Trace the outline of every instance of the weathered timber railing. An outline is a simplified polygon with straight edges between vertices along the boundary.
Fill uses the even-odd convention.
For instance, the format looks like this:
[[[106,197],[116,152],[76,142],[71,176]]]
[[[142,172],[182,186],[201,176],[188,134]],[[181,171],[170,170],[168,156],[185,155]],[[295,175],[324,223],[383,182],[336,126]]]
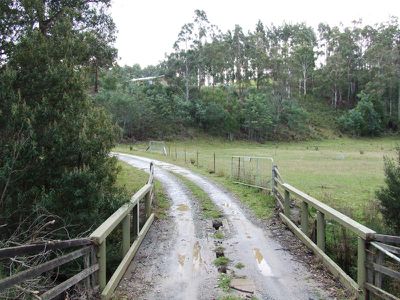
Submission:
[[[48,261],[22,271],[0,280],[0,292],[3,292],[13,287],[17,287],[19,291],[24,289],[18,285],[30,279],[35,278],[46,272],[53,270],[61,266],[83,257],[84,269],[77,274],[63,282],[38,295],[35,294],[41,291],[30,291],[35,298],[42,299],[52,299],[78,283],[84,281],[85,290],[90,291],[96,288],[95,272],[99,269],[96,259],[94,247],[91,240],[87,238],[82,238],[63,241],[53,241],[0,249],[0,259],[13,259],[16,257],[31,255],[42,255],[50,251],[75,248],[80,248],[71,252],[55,258]]]
[[[100,290],[102,299],[109,299],[132,260],[151,225],[154,219],[154,214],[151,209],[152,205],[154,182],[154,168],[151,162],[150,167],[150,175],[147,183],[136,193],[132,196],[130,201],[119,208],[87,238],[58,241],[53,241],[0,249],[0,260],[30,255],[42,254],[52,250],[63,250],[73,248],[80,248],[73,251],[0,280],[0,293],[10,288],[15,287],[24,292],[29,292],[34,299],[53,299],[70,288],[83,281],[86,291]],[[30,291],[16,285],[78,259],[83,257],[84,270],[47,291]],[[106,275],[106,241],[111,232],[122,223],[122,251],[123,257],[121,262],[108,281]],[[140,213],[139,204],[144,199],[144,225],[140,228]],[[135,239],[131,245],[131,224]]]
[[[394,295],[382,289],[382,275],[388,276],[396,280],[400,280],[400,272],[393,269],[393,264],[389,267],[384,265],[384,257],[385,255],[393,261],[400,263],[400,258],[396,255],[400,255],[400,248],[387,243],[400,244],[400,237],[381,235],[323,203],[308,195],[287,183],[285,183],[281,176],[277,167],[273,166],[273,193],[278,205],[283,212],[278,213],[282,220],[300,240],[318,256],[333,275],[338,277],[341,282],[358,296],[358,299],[371,299],[372,294],[381,299],[400,300]],[[351,278],[348,274],[325,253],[325,227],[327,219],[332,220],[354,233],[357,237],[357,282]],[[311,207],[316,210],[316,244],[309,238],[309,216]],[[291,199],[300,199],[300,229],[291,219],[292,212],[291,205]]]
[[[91,240],[97,245],[97,256],[99,265],[98,276],[100,290],[102,299],[109,299],[114,291],[136,253],[151,225],[154,219],[154,214],[151,210],[153,195],[153,188],[154,168],[152,162],[150,165],[150,174],[148,182],[136,193],[132,197],[130,201],[121,207],[95,230],[90,236]],[[120,224],[122,224],[122,247],[123,259],[107,283],[106,270],[106,240],[110,233]],[[144,199],[145,209],[145,222],[140,230],[140,213],[139,204]],[[132,223],[134,232],[133,233],[136,238],[132,244],[130,239],[131,233],[130,234],[131,221]]]

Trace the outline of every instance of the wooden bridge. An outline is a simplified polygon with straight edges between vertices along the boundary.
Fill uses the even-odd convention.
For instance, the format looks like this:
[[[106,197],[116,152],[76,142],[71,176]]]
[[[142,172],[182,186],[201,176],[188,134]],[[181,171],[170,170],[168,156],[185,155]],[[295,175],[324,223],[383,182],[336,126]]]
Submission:
[[[0,260],[4,260],[51,251],[62,250],[63,254],[58,257],[22,271],[0,280],[0,295],[6,291],[10,291],[11,298],[19,292],[30,293],[33,298],[40,299],[53,299],[74,286],[78,285],[83,286],[87,294],[96,295],[100,294],[102,299],[109,299],[118,285],[150,227],[154,219],[152,208],[154,180],[154,166],[150,163],[150,175],[147,183],[136,193],[132,197],[130,201],[121,207],[95,230],[89,237],[77,239],[50,242],[0,249]],[[389,280],[400,281],[399,265],[400,267],[400,237],[377,234],[377,233],[290,185],[283,180],[276,166],[272,168],[272,192],[281,211],[279,215],[282,220],[299,239],[318,256],[332,274],[338,278],[359,299],[381,299],[400,300],[397,296],[390,293],[387,288]],[[325,234],[326,220],[333,220],[356,235],[358,243],[357,262],[357,280],[353,279],[325,253]],[[21,283],[64,265],[80,259],[84,268],[78,273],[44,292],[29,291],[20,286]],[[116,269],[108,280],[106,275],[107,265],[106,255],[107,251],[107,239],[112,232],[119,229],[122,231],[121,249],[123,258]],[[311,209],[316,212],[316,241],[311,240],[309,228]],[[300,206],[300,228],[293,219],[294,211]],[[140,203],[144,203],[144,209],[140,209]]]

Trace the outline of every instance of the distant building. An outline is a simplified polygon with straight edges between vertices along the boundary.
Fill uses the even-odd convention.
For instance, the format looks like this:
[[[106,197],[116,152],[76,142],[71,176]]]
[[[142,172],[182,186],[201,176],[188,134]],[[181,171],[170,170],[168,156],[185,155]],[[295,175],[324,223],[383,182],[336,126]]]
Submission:
[[[168,85],[166,79],[165,81],[164,75],[159,75],[161,76],[151,76],[147,77],[135,78],[131,79],[132,82],[146,82],[151,85],[152,84],[157,80],[158,81],[163,85]]]

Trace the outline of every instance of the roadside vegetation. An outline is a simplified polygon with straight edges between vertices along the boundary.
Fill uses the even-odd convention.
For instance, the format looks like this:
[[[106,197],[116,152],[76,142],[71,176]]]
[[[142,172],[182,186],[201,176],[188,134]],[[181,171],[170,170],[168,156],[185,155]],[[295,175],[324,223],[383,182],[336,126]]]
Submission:
[[[194,183],[182,175],[178,174],[173,174],[176,176],[184,183],[185,187],[187,187],[193,195],[197,201],[200,206],[200,209],[204,218],[209,219],[217,219],[223,216],[222,215],[221,209],[218,208],[210,198],[206,192]]]
[[[116,183],[119,187],[124,189],[128,195],[131,196],[147,183],[148,177],[147,173],[134,167],[133,167],[126,163],[119,160],[117,164],[120,169],[118,173]],[[166,217],[170,206],[170,203],[166,195],[160,182],[155,179],[155,195],[154,193],[155,198],[153,203],[155,203],[154,208],[156,217],[161,219]]]

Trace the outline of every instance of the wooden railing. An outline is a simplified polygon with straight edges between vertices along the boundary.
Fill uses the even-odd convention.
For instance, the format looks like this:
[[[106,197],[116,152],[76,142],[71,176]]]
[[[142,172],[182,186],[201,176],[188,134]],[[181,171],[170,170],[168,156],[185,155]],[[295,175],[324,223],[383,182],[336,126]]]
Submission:
[[[91,240],[97,245],[97,256],[99,264],[99,268],[98,275],[101,294],[101,299],[109,299],[114,291],[129,265],[148,231],[154,219],[154,215],[151,211],[154,182],[153,184],[154,172],[153,162],[150,165],[150,174],[148,182],[136,193],[132,197],[130,201],[121,207],[95,230],[90,236]],[[122,225],[122,247],[123,259],[109,280],[107,282],[106,271],[106,244],[107,238],[112,231],[120,224]],[[145,209],[145,222],[140,230],[140,213],[139,204],[144,199]],[[131,235],[130,231],[131,225],[131,221],[134,229],[133,235],[137,237],[132,244],[130,239]]]
[[[387,236],[376,234],[376,232],[301,191],[287,183],[285,183],[280,174],[278,169],[275,165],[273,168],[273,193],[278,205],[283,212],[278,213],[282,220],[304,244],[314,252],[322,261],[334,276],[338,277],[341,282],[358,296],[358,299],[370,299],[372,294],[382,299],[399,300],[397,297],[382,289],[382,274],[398,280],[400,279],[400,273],[386,266],[383,266],[383,255],[387,256],[399,263],[400,248],[385,244],[379,242],[390,242],[400,244],[400,237]],[[357,281],[353,280],[345,271],[326,254],[325,249],[325,227],[327,219],[332,220],[352,232],[357,236]],[[311,207],[316,210],[316,243],[309,238],[309,216]],[[292,199],[296,199],[300,201],[300,228],[295,224],[291,218],[292,212]]]
[[[38,299],[52,299],[80,282],[84,281],[84,286],[86,291],[99,290],[102,299],[109,299],[125,272],[133,258],[150,227],[154,219],[154,214],[151,209],[152,205],[154,182],[154,168],[152,162],[150,165],[150,175],[147,183],[136,193],[132,197],[130,201],[122,206],[116,211],[105,221],[87,238],[26,245],[15,247],[0,249],[0,260],[5,259],[12,259],[15,257],[35,254],[44,253],[50,250],[55,250],[75,248],[79,247],[79,249],[22,271],[0,280],[0,293],[12,287],[22,288],[16,285],[45,273],[77,259],[83,257],[84,269],[77,274],[47,291],[44,292],[36,291],[31,296]],[[107,237],[120,225],[122,225],[122,260],[108,281],[106,271],[107,264],[106,255],[106,245]],[[140,214],[139,203],[144,200],[144,224],[140,229]],[[132,224],[134,241],[131,245],[131,226]]]
[[[59,295],[71,287],[84,280],[85,291],[94,290],[97,286],[95,277],[95,273],[99,268],[95,254],[95,250],[91,240],[87,238],[76,239],[63,241],[53,241],[0,249],[0,260],[7,259],[12,259],[19,257],[30,255],[43,255],[49,251],[62,250],[68,250],[72,248],[80,248],[71,252],[55,258],[0,280],[0,293],[10,288],[16,287],[16,293],[24,291],[30,294],[30,296],[40,299],[52,299]],[[30,279],[35,278],[46,272],[53,270],[78,259],[83,257],[84,269],[80,272],[72,277],[39,295],[36,295],[42,291],[31,290],[25,289],[18,285]]]

